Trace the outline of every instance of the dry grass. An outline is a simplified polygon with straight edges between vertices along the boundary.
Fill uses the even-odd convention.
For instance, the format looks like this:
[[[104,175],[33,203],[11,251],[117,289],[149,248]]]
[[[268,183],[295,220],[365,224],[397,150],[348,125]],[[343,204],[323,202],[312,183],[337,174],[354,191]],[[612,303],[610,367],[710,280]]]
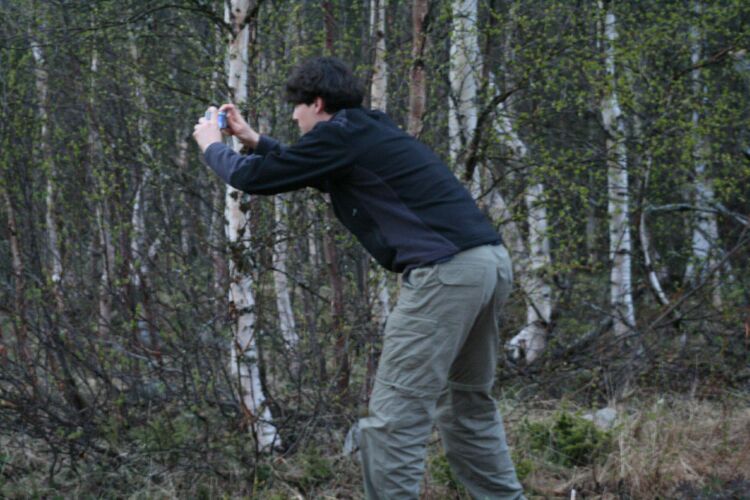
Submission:
[[[521,446],[522,420],[549,421],[561,408],[572,413],[583,413],[587,410],[556,401],[519,405],[505,400],[506,428],[516,453],[531,472],[522,480],[529,498],[570,498],[570,491],[575,488],[581,498],[628,498],[641,499],[664,498],[750,498],[750,397],[734,395],[721,401],[671,397],[631,400],[617,406],[618,418],[612,432],[612,445],[605,456],[592,466],[568,467],[550,463]],[[205,457],[212,464],[193,464],[193,470],[169,469],[159,464],[159,456],[135,455],[115,469],[93,464],[81,465],[75,475],[63,465],[53,484],[48,483],[50,461],[43,447],[27,438],[1,436],[0,497],[15,498],[55,495],[64,497],[93,496],[128,498],[341,498],[362,499],[359,465],[350,458],[339,455],[329,441],[287,457],[268,458],[264,465],[265,479],[256,483],[248,469],[241,464]],[[468,498],[467,494],[456,487],[441,459],[440,446],[433,443],[423,490],[425,499]],[[212,469],[222,471],[224,478],[212,473]]]
[[[613,430],[613,447],[603,463],[583,468],[569,469],[538,461],[533,461],[533,471],[524,482],[532,497],[536,494],[542,497],[569,497],[573,488],[588,498],[618,498],[622,496],[641,499],[679,497],[676,493],[679,487],[688,487],[693,491],[721,492],[723,485],[735,480],[745,480],[750,488],[750,407],[746,399],[735,398],[723,401],[705,401],[675,398],[660,398],[655,400],[636,402],[618,406],[618,419]]]

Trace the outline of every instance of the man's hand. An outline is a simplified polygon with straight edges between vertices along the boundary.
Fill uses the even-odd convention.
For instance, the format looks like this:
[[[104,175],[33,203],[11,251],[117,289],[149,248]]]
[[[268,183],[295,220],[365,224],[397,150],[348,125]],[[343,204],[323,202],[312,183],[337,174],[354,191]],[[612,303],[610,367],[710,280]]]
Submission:
[[[249,126],[242,116],[238,109],[232,104],[223,104],[219,109],[219,111],[225,112],[227,117],[227,128],[223,131],[228,134],[236,136],[243,144],[255,149],[259,139],[259,134]]]
[[[194,127],[193,137],[203,153],[212,144],[218,142],[222,142],[222,135],[218,125],[218,109],[212,106],[207,109],[206,114],[211,118],[207,119],[206,116],[200,118],[198,122]]]

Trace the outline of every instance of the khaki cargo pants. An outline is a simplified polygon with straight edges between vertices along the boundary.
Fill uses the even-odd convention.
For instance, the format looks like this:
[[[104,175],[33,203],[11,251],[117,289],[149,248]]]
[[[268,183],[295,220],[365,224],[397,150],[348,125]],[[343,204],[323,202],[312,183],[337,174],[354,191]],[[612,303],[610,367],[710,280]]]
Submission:
[[[413,270],[404,281],[398,304],[387,321],[383,349],[369,406],[369,415],[360,421],[362,462],[366,497],[370,499],[417,499],[423,475],[426,443],[436,422],[440,432],[448,461],[455,476],[463,483],[475,499],[524,499],[508,450],[501,417],[490,394],[496,367],[499,315],[510,291],[512,280],[511,262],[503,245],[485,245],[461,252],[446,262]]]

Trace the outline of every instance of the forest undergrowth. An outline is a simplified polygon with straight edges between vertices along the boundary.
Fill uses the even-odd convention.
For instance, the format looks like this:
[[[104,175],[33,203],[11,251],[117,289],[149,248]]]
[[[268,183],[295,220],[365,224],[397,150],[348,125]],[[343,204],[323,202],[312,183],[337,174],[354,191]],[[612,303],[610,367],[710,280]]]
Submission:
[[[578,498],[685,498],[722,499],[747,498],[750,487],[750,398],[746,393],[730,391],[714,399],[687,394],[664,395],[638,389],[613,406],[617,414],[611,429],[601,430],[584,417],[595,410],[567,400],[541,398],[519,402],[509,391],[499,395],[498,403],[505,420],[506,430],[517,470],[529,498],[570,498],[573,489]],[[43,440],[4,434],[0,437],[0,495],[4,498],[254,498],[275,499],[298,498],[363,498],[357,457],[342,454],[343,434],[335,429],[307,438],[305,447],[294,452],[252,456],[251,439],[229,433],[214,436],[214,442],[201,447],[209,453],[197,454],[187,425],[182,430],[154,427],[131,432],[128,446],[105,460],[101,455],[83,456],[74,461],[67,457],[51,455]],[[435,431],[430,441],[422,499],[471,498],[452,474]]]

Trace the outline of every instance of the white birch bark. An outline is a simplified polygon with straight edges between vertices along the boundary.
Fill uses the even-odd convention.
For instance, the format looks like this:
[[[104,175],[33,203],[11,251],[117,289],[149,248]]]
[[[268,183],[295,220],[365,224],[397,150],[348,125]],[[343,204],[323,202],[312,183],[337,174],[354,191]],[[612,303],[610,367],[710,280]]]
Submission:
[[[276,195],[274,199],[276,236],[273,255],[274,281],[277,307],[279,316],[279,324],[283,340],[288,348],[295,348],[299,341],[291,300],[287,267],[288,245],[287,247],[288,230],[286,222],[288,218],[287,209],[287,198],[283,195]]]
[[[609,80],[609,89],[603,97],[601,114],[604,127],[607,133],[608,203],[610,250],[610,257],[612,264],[610,279],[611,306],[614,319],[614,331],[616,336],[621,337],[631,332],[635,325],[635,313],[632,294],[631,259],[632,249],[629,222],[629,198],[627,152],[625,141],[625,125],[616,90],[616,74],[614,45],[617,39],[616,18],[610,7],[605,16],[604,37],[606,73]],[[604,10],[601,0],[600,9]]]
[[[150,170],[146,169],[143,176],[136,189],[131,217],[131,224],[133,231],[133,236],[131,240],[131,252],[132,258],[130,271],[132,284],[136,290],[141,288],[142,280],[147,274],[147,256],[144,250],[146,243],[145,207],[144,188],[150,177]],[[151,340],[147,322],[143,311],[139,315],[137,321],[138,333],[142,342],[146,345],[151,345]]]
[[[187,259],[189,255],[191,246],[192,223],[189,210],[187,209],[189,201],[184,191],[180,195],[180,204],[182,215],[180,222],[180,246],[182,255]],[[186,172],[188,167],[188,142],[186,138],[188,134],[187,129],[177,137],[177,154],[176,163],[179,171]]]
[[[63,318],[66,314],[66,310],[63,292],[63,267],[60,234],[60,229],[56,215],[56,195],[55,184],[57,175],[52,146],[52,140],[50,130],[50,120],[48,112],[49,100],[49,89],[48,85],[49,77],[43,52],[33,33],[29,33],[33,57],[35,62],[35,83],[39,105],[39,119],[41,127],[40,147],[47,177],[46,194],[46,211],[45,215],[49,257],[49,277],[51,282],[57,316]],[[68,403],[78,411],[84,411],[86,406],[78,391],[77,384],[69,369],[63,352],[58,350],[51,353],[48,359],[51,371],[58,379],[58,385]],[[49,333],[58,342],[64,343],[66,332],[54,330]]]
[[[669,301],[662,287],[654,266],[654,263],[651,257],[651,240],[647,228],[646,210],[641,212],[639,230],[641,245],[644,256],[644,263],[648,273],[649,282],[660,303],[663,305],[669,305]]]
[[[88,149],[89,153],[90,172],[97,190],[103,195],[96,203],[95,214],[99,243],[101,251],[101,270],[98,288],[98,308],[97,331],[100,337],[107,338],[110,331],[112,312],[111,278],[115,259],[115,247],[111,236],[109,214],[107,208],[107,197],[102,188],[99,169],[101,169],[104,157],[102,145],[98,127],[95,119],[98,64],[98,52],[94,49],[91,56],[90,70],[91,74],[89,89]]]
[[[540,355],[546,345],[546,340],[553,306],[551,285],[544,279],[544,271],[550,267],[551,261],[546,207],[543,200],[544,187],[541,182],[534,181],[526,187],[524,198],[527,207],[528,241],[524,244],[519,229],[514,229],[515,241],[510,247],[515,250],[513,257],[518,281],[524,295],[527,307],[526,324],[522,330],[509,341],[506,347],[511,358],[516,360],[523,357],[526,363],[531,363]],[[508,111],[508,107],[504,103],[501,107],[498,123],[498,127],[501,138],[512,152],[516,161],[522,162],[527,154],[527,148],[516,132]],[[498,193],[492,198],[497,201]]]
[[[49,101],[48,92],[48,74],[45,60],[40,44],[32,37],[31,46],[35,64],[35,83],[39,105],[39,121],[41,128],[41,134],[40,138],[43,162],[47,173],[46,194],[45,200],[46,204],[45,218],[48,246],[50,274],[54,294],[59,308],[63,309],[61,286],[63,269],[62,264],[58,221],[55,215],[56,206],[55,195],[56,166],[51,150],[48,108]]]
[[[229,262],[230,287],[229,300],[234,320],[234,339],[231,350],[231,371],[238,379],[242,410],[252,423],[258,446],[261,450],[269,450],[279,443],[276,427],[271,423],[271,413],[266,404],[261,384],[255,335],[255,319],[252,275],[242,264],[241,252],[232,252],[233,256]],[[231,90],[235,105],[241,107],[247,102],[247,79],[249,67],[249,47],[250,29],[247,18],[251,7],[251,0],[231,0],[225,4],[225,21],[233,29],[227,52],[227,63],[228,85]],[[227,185],[225,202],[226,232],[230,246],[243,251],[249,250],[249,228],[246,211],[241,204],[243,193]],[[233,148],[237,152],[242,148],[242,144],[233,136]]]
[[[146,83],[144,76],[137,70],[134,75],[135,83],[135,98],[137,105],[137,128],[140,145],[139,152],[143,173],[136,188],[131,217],[131,224],[133,235],[131,242],[131,251],[132,259],[130,263],[131,282],[136,290],[145,292],[149,281],[149,274],[146,223],[146,203],[145,190],[152,176],[150,165],[154,160],[154,156],[150,141],[151,137],[148,104],[145,97]],[[153,330],[155,322],[150,313],[150,308],[143,299],[143,293],[137,293],[138,301],[142,309],[137,318],[137,332],[142,345],[150,348],[155,346],[157,341]],[[130,32],[130,51],[132,60],[135,66],[139,63],[140,55],[134,34]]]
[[[370,5],[370,20],[371,36],[375,41],[375,58],[371,88],[371,107],[385,112],[387,107],[387,97],[388,67],[385,59],[386,49],[385,18],[386,14],[387,0],[371,0]]]
[[[639,234],[641,247],[644,257],[644,262],[650,285],[657,298],[662,305],[669,305],[669,301],[661,285],[657,264],[659,257],[658,253],[652,248],[650,234],[648,230],[647,216],[648,210],[641,210],[639,228]],[[652,153],[649,151],[645,151],[645,171],[643,175],[643,180],[642,191],[648,193],[650,174],[653,163]],[[643,137],[643,128],[642,121],[638,116],[634,116],[633,121],[633,129],[635,137]]]
[[[477,29],[477,0],[452,0],[452,25],[450,39],[450,60],[449,77],[451,90],[449,100],[449,152],[452,165],[457,166],[461,161],[465,151],[472,139],[478,119],[477,102],[477,69],[480,65],[480,54]],[[476,167],[469,187],[474,199],[478,198],[481,192],[481,168]]]
[[[529,181],[525,189],[524,198],[527,210],[528,237],[525,243],[518,228],[513,228],[510,232],[513,241],[509,247],[512,253],[515,273],[526,303],[526,325],[506,345],[506,350],[510,358],[516,361],[522,359],[528,364],[537,359],[546,346],[546,339],[549,329],[553,305],[552,289],[544,274],[550,267],[551,263],[547,213],[544,198],[544,186],[529,169]],[[513,120],[512,96],[499,105],[497,119],[495,124],[499,137],[511,153],[514,162],[520,164],[524,163],[528,153],[528,148],[517,132],[517,127]],[[505,42],[505,58],[504,71],[505,75],[512,75],[513,53],[511,39],[512,30],[508,29]],[[510,17],[515,18],[518,4],[511,5]],[[493,194],[492,200],[498,201],[499,194]],[[512,84],[511,78],[506,78],[506,85]]]
[[[102,338],[107,338],[110,330],[112,315],[112,296],[111,291],[113,266],[115,261],[115,250],[110,229],[110,218],[106,205],[106,201],[102,200],[97,206],[95,215],[98,228],[100,248],[102,249],[102,265],[99,283],[99,298],[98,309],[99,313],[97,325],[98,329],[98,333]]]
[[[702,36],[698,26],[694,23],[690,28],[691,50],[691,63],[695,69],[691,72],[692,90],[698,102],[692,113],[692,121],[694,140],[693,152],[695,181],[694,186],[694,203],[699,206],[712,206],[714,202],[714,192],[712,183],[707,173],[707,162],[709,155],[707,138],[700,132],[701,120],[701,111],[706,109],[706,89],[701,77],[701,70],[698,66],[702,58]],[[686,279],[693,281],[701,281],[708,278],[713,280],[713,301],[716,306],[721,306],[721,298],[717,266],[718,259],[715,249],[719,240],[717,218],[715,212],[696,211],[692,233],[692,258],[686,269]],[[693,8],[697,20],[702,15],[702,2],[694,1]],[[712,277],[707,275],[712,272]]]
[[[289,233],[287,224],[288,216],[287,210],[288,198],[285,193],[274,196],[274,209],[275,235],[272,256],[274,286],[280,333],[287,348],[294,349],[298,345],[299,339],[296,328],[296,323],[293,310],[289,284],[287,266],[288,248],[287,241]],[[269,60],[261,54],[260,59],[260,75],[275,74],[275,62]],[[263,134],[269,134],[271,127],[268,117],[265,113],[261,113],[258,118],[258,133]],[[292,361],[292,371],[297,373],[298,365],[296,358]],[[284,112],[280,109],[276,109],[279,115]]]
[[[412,64],[410,72],[409,89],[409,109],[408,132],[416,137],[420,136],[423,126],[423,117],[425,109],[426,100],[424,55],[427,45],[427,37],[425,31],[425,21],[428,10],[427,0],[413,0],[412,5]]]
[[[388,78],[388,67],[385,59],[386,51],[386,42],[385,21],[387,0],[371,0],[371,16],[370,21],[371,35],[375,41],[375,53],[374,70],[371,85],[371,107],[386,112],[388,100],[387,88]],[[386,272],[378,267],[371,269],[370,273],[375,275],[377,281],[376,293],[380,308],[376,313],[380,324],[384,324],[390,312],[390,300]]]

